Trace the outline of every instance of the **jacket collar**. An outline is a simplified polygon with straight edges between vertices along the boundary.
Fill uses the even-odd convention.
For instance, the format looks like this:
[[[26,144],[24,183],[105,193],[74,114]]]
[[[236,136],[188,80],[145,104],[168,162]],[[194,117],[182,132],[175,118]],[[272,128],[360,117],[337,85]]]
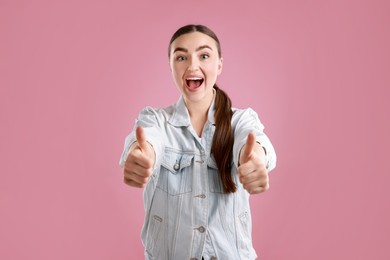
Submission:
[[[174,112],[172,117],[170,118],[169,123],[174,126],[179,127],[187,127],[191,125],[191,123],[189,113],[184,101],[184,99],[181,95],[179,99],[177,102],[174,106]],[[209,123],[215,125],[214,113],[215,95],[215,91],[213,88],[214,94],[213,100],[209,108],[208,113],[208,119]]]

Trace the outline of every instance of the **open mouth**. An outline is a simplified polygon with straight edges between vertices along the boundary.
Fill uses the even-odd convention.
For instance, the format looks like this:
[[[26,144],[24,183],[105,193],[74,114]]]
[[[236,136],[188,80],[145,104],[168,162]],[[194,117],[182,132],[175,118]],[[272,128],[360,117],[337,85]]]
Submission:
[[[187,78],[186,81],[187,86],[190,90],[194,90],[200,87],[204,81],[204,79],[199,77],[189,77],[191,78]]]

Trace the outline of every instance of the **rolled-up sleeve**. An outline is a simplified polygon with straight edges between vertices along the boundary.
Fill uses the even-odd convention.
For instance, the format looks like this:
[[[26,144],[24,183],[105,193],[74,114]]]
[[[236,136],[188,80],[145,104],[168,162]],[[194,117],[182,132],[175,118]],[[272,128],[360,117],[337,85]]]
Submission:
[[[260,121],[256,112],[250,108],[243,110],[237,110],[233,116],[234,134],[233,157],[233,160],[236,166],[238,166],[239,156],[241,149],[245,144],[249,133],[252,132],[256,135],[256,141],[265,149],[266,155],[266,168],[270,171],[275,168],[276,164],[276,154],[273,146],[269,139],[264,132],[264,126]]]

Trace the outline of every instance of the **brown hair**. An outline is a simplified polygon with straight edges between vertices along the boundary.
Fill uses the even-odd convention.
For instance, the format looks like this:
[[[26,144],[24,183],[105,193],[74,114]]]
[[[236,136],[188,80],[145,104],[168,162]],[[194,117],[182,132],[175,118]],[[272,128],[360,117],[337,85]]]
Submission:
[[[214,155],[215,160],[220,173],[220,177],[223,187],[225,193],[232,193],[237,190],[236,185],[233,180],[231,172],[233,143],[234,141],[233,136],[233,132],[231,124],[231,120],[233,113],[231,107],[231,101],[228,95],[215,84],[214,89],[216,90],[215,107],[215,121],[216,127],[212,143],[211,151]],[[173,35],[170,41],[168,51],[168,56],[170,56],[170,50],[172,42],[182,35],[193,32],[199,32],[207,35],[214,39],[216,43],[219,57],[221,57],[221,50],[220,43],[215,33],[205,26],[201,25],[187,25],[178,29]]]

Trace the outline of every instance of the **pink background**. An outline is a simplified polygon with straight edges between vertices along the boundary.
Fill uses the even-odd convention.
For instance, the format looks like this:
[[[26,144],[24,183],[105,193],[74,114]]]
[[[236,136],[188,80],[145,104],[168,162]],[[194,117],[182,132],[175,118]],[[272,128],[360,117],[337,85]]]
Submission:
[[[0,0],[0,175],[0,259],[102,259],[142,259],[143,249],[140,240],[140,231],[143,221],[142,190],[128,187],[122,183],[122,172],[118,165],[125,137],[130,130],[140,109],[147,105],[159,107],[175,103],[179,95],[170,74],[167,57],[167,45],[170,37],[177,28],[188,23],[202,23],[212,28],[220,37],[224,59],[224,70],[218,82],[230,95],[236,107],[252,107],[258,112],[277,151],[278,166],[271,176],[271,188],[269,192],[251,198],[254,222],[254,246],[263,260],[390,259],[390,176],[388,152],[390,145],[390,104],[390,5],[388,1],[306,0],[238,1],[207,0],[191,1],[102,1]]]

